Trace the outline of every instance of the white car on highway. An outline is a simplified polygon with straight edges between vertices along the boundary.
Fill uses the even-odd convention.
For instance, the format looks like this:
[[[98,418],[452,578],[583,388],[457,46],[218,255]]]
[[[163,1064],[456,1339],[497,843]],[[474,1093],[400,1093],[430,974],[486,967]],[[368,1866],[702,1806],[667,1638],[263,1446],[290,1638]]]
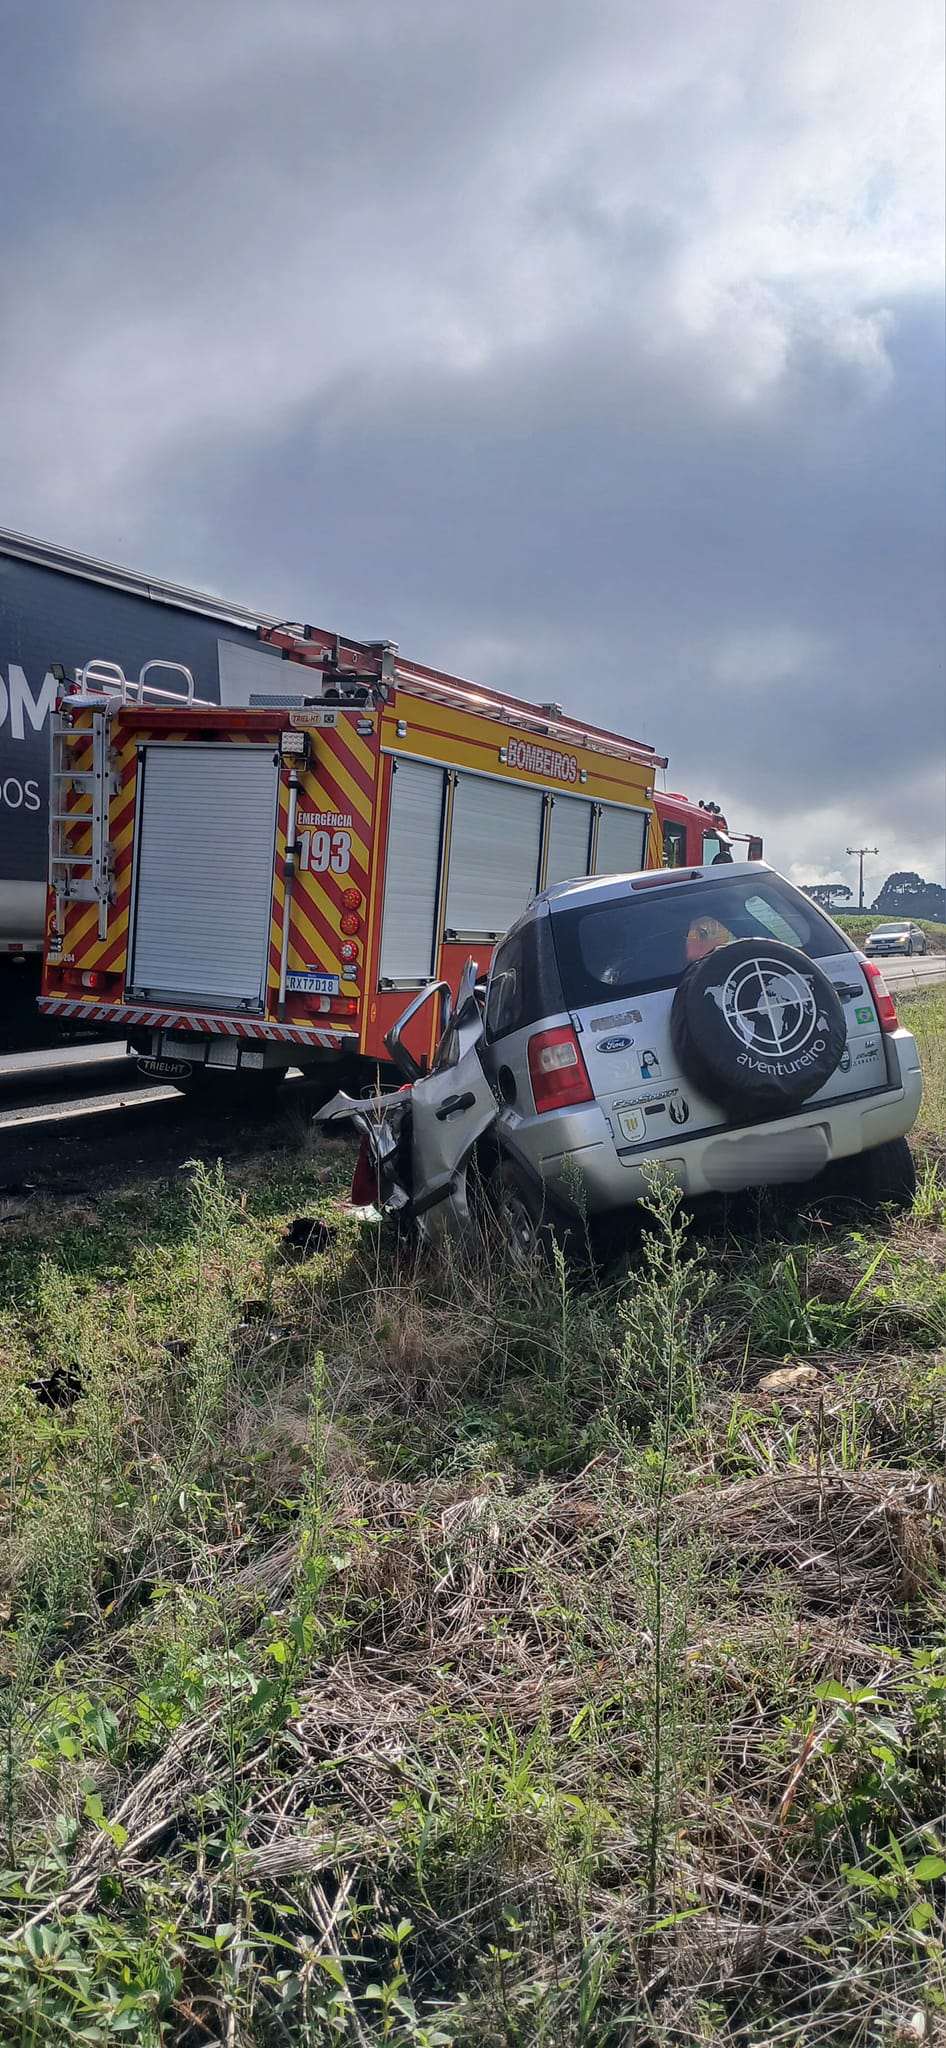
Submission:
[[[876,927],[866,940],[865,951],[868,956],[878,955],[907,957],[917,954],[925,954],[927,950],[926,936],[921,927],[910,921],[900,920],[885,922]]]

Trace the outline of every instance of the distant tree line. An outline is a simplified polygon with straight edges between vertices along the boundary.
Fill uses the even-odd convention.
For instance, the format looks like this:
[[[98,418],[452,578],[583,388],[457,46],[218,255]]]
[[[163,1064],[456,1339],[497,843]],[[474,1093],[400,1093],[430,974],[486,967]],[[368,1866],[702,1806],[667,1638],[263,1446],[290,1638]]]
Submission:
[[[925,882],[917,873],[900,871],[890,875],[871,906],[872,910],[894,917],[923,918],[939,922],[946,921],[946,889],[942,885]]]
[[[870,907],[871,912],[899,918],[922,918],[937,922],[946,922],[946,889],[942,885],[925,882],[916,872],[898,871],[889,876]],[[815,902],[828,909],[836,905],[851,903],[853,891],[843,883],[828,882],[809,886],[805,891]]]

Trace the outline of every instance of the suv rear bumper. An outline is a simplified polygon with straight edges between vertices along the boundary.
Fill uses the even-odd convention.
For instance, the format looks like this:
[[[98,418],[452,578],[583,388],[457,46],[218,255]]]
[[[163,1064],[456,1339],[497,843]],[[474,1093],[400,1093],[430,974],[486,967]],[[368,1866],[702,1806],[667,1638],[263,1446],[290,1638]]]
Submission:
[[[669,1165],[683,1193],[695,1196],[756,1186],[806,1182],[834,1161],[868,1151],[910,1132],[919,1110],[923,1083],[913,1035],[901,1028],[886,1039],[891,1076],[898,1075],[897,1084],[872,1094],[807,1106],[789,1117],[746,1126],[722,1127],[684,1137],[677,1132],[646,1148],[618,1153],[607,1118],[598,1104],[520,1119],[500,1117],[511,1148],[537,1172],[557,1201],[572,1209],[583,1205],[593,1214],[633,1204],[648,1195],[647,1168],[653,1160]]]

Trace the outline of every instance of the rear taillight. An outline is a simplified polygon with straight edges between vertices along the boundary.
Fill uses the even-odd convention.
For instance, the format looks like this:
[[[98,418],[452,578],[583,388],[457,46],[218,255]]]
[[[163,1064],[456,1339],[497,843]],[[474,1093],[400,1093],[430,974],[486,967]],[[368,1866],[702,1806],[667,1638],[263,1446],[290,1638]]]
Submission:
[[[111,978],[102,971],[70,969],[65,969],[62,978],[67,985],[92,991],[101,990]]]
[[[864,959],[861,963],[870,986],[881,1030],[886,1034],[899,1029],[899,1021],[894,1001],[887,986],[880,968],[875,962]]]
[[[357,998],[338,996],[330,997],[307,994],[302,997],[303,1006],[311,1011],[336,1018],[340,1016],[350,1017],[356,1015],[359,1007]]]
[[[528,1063],[536,1112],[541,1112],[591,1101],[594,1097],[575,1033],[571,1027],[561,1027],[535,1035],[528,1043]]]
[[[351,1201],[355,1207],[369,1207],[377,1203],[379,1194],[378,1175],[377,1167],[366,1136],[362,1136],[351,1187]]]

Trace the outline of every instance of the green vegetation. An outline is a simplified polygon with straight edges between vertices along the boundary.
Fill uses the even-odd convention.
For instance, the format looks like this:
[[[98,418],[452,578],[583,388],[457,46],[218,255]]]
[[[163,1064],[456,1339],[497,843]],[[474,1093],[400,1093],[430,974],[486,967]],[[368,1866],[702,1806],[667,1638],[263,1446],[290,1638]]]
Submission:
[[[904,1024],[912,1031],[918,1044],[924,1077],[924,1094],[914,1142],[942,1158],[946,1143],[946,998],[941,988],[924,991],[907,1001],[898,997],[898,1011]]]
[[[597,2048],[934,2041],[946,2015],[946,1631],[943,1456],[946,1420],[946,1012],[935,994],[906,1005],[928,1071],[916,1212],[902,1219],[778,1211],[763,1200],[693,1236],[658,1178],[643,1250],[617,1279],[571,1291],[562,1267],[526,1279],[485,1258],[423,1270],[344,1210],[351,1151],[297,1131],[231,1181],[206,1171],[42,1213],[9,1207],[0,1244],[0,1534],[3,1580],[0,1638],[0,2040],[31,2048],[113,2043],[379,2048]],[[323,1225],[299,1251],[282,1234],[300,1213]]]

